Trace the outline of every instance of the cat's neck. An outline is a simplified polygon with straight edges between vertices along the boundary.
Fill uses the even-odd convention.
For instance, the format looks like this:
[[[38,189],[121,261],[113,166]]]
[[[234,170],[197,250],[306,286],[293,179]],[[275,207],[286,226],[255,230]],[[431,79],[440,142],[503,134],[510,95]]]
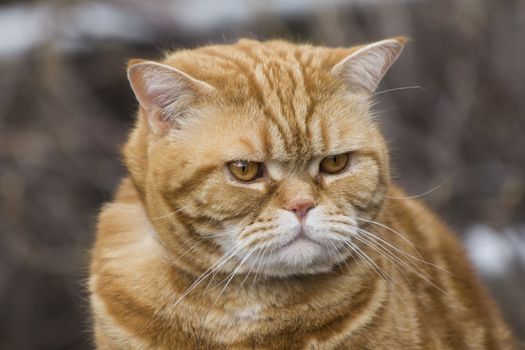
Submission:
[[[333,272],[304,276],[292,276],[284,278],[259,277],[254,281],[249,277],[242,275],[232,278],[227,274],[218,274],[209,280],[205,280],[198,286],[194,287],[198,277],[192,276],[183,277],[185,272],[172,266],[169,292],[173,296],[163,308],[164,312],[174,318],[191,311],[202,324],[207,327],[213,322],[221,329],[238,329],[239,324],[249,328],[252,323],[271,325],[274,321],[293,327],[298,314],[303,315],[300,321],[306,324],[317,324],[320,310],[333,310],[333,315],[354,311],[360,316],[362,306],[367,310],[364,314],[374,314],[387,304],[390,297],[387,283],[359,265],[355,265],[335,267]]]
[[[331,271],[322,273],[305,275],[293,275],[284,277],[266,276],[254,273],[245,273],[235,274],[223,272],[217,273],[211,273],[205,272],[201,274],[189,273],[186,268],[178,266],[177,261],[164,260],[168,264],[173,278],[177,280],[177,293],[189,297],[191,293],[201,301],[203,297],[219,305],[225,304],[240,297],[249,299],[260,300],[262,294],[267,302],[275,306],[280,306],[311,298],[322,297],[326,294],[331,294],[330,289],[336,291],[343,285],[349,285],[353,286],[348,292],[350,296],[370,287],[375,281],[370,272],[350,257],[348,260],[334,267]],[[191,288],[192,292],[186,294]]]

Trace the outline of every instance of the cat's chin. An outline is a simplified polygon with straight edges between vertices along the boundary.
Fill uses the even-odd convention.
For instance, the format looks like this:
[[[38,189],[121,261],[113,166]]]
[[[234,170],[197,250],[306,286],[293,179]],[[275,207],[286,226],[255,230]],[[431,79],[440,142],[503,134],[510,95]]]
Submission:
[[[332,253],[318,243],[310,239],[301,237],[286,244],[267,256],[261,264],[264,268],[263,273],[269,276],[280,277],[284,277],[296,275],[314,274],[332,271],[333,264],[338,262],[333,261]]]

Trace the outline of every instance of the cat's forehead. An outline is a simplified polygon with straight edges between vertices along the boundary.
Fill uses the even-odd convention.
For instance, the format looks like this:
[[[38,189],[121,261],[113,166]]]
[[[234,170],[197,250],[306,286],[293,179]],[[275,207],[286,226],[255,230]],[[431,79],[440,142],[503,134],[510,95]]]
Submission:
[[[257,150],[263,150],[266,157],[276,159],[280,158],[298,161],[329,154],[336,154],[356,147],[365,131],[366,125],[358,121],[365,118],[365,110],[357,106],[340,104],[329,98],[317,101],[309,98],[306,94],[295,98],[291,97],[289,101],[283,101],[277,96],[267,98],[269,103],[263,109],[259,109],[249,117],[251,121],[246,129],[252,129],[251,137],[257,144]],[[244,129],[238,129],[237,132],[244,133]],[[244,118],[243,114],[235,117]]]
[[[261,107],[255,104],[251,106],[231,106],[225,109],[212,109],[207,112],[207,117],[192,123],[191,134],[182,129],[181,133],[185,134],[191,148],[197,147],[202,150],[200,153],[212,160],[228,161],[239,159],[258,161],[266,161],[273,160],[297,169],[304,169],[313,160],[329,155],[352,151],[369,147],[372,140],[377,137],[375,126],[369,120],[366,108],[361,104],[343,103],[328,99],[317,103],[308,102],[300,108],[295,109],[284,107],[278,102]]]
[[[339,49],[295,44],[283,41],[272,41],[262,42],[244,39],[233,45],[215,45],[201,47],[197,49],[177,51],[166,58],[165,63],[181,70],[193,77],[206,82],[217,88],[230,101],[239,103],[245,99],[255,98],[262,99],[271,91],[279,91],[284,95],[294,89],[303,88],[314,94],[322,93],[337,83],[330,73],[331,68],[350,53],[354,49]]]
[[[211,46],[179,52],[169,57],[166,62],[200,80],[207,82],[216,88],[222,102],[211,116],[214,125],[221,125],[220,133],[212,126],[212,132],[205,133],[199,128],[204,144],[213,140],[227,145],[222,148],[237,153],[229,156],[235,158],[272,159],[300,164],[318,156],[348,151],[361,141],[355,131],[361,128],[360,119],[367,118],[368,104],[342,96],[342,86],[330,73],[332,66],[349,53],[348,49],[334,49],[293,44],[282,41],[262,42],[243,40],[234,45]],[[356,137],[348,137],[353,131]]]

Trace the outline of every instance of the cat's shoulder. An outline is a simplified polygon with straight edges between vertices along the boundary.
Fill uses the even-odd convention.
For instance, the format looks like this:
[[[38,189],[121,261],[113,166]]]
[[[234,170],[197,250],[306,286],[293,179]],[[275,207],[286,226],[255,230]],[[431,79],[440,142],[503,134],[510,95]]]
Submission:
[[[122,179],[115,194],[114,198],[114,202],[127,203],[139,203],[139,196],[137,191],[132,181],[129,177],[125,177],[127,178]]]
[[[138,244],[144,244],[143,240],[153,241],[153,229],[149,223],[144,208],[141,203],[139,194],[132,182],[128,177],[121,181],[112,201],[105,204],[99,214],[97,222],[97,238],[94,248],[94,252],[114,249],[113,252],[122,250],[125,247],[132,247]]]

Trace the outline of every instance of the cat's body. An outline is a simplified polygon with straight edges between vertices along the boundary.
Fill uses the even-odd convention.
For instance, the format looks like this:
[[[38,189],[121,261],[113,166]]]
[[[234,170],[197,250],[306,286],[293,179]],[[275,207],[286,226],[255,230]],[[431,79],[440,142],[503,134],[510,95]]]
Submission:
[[[368,97],[400,51],[403,43],[398,38],[358,49],[328,49],[277,42],[260,43],[246,40],[234,46],[217,46],[175,53],[164,62],[169,66],[148,62],[133,63],[128,73],[141,107],[137,125],[124,150],[130,177],[122,183],[113,203],[108,204],[100,214],[97,239],[92,258],[90,285],[96,344],[101,349],[514,349],[511,336],[466,259],[460,244],[430,212],[390,183],[386,146],[370,118]]]

